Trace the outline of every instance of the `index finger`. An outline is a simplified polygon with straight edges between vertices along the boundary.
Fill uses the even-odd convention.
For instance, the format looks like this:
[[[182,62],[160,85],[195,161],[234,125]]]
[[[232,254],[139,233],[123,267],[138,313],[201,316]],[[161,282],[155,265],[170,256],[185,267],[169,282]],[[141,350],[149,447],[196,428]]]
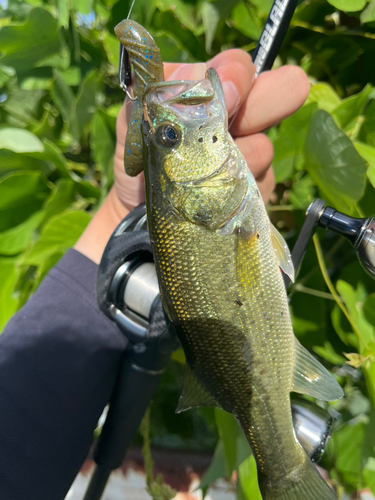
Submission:
[[[310,85],[307,76],[299,67],[293,66],[284,66],[278,69],[262,73],[256,80],[247,98],[240,109],[231,127],[231,133],[235,136],[243,136],[256,133],[267,129],[281,121],[292,114],[302,106],[308,95],[310,89]]]

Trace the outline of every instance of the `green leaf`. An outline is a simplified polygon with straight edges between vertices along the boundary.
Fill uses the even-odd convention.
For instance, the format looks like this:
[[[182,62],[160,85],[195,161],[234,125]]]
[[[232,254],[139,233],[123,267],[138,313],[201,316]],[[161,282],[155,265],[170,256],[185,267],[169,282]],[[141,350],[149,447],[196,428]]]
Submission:
[[[367,165],[365,161],[360,157],[351,141],[336,125],[331,117],[327,112],[320,110],[312,117],[305,145],[305,152],[306,168],[327,201],[343,212],[353,213],[357,203],[363,195],[365,186]]]
[[[361,450],[364,439],[366,425],[362,422],[357,423],[353,423],[343,427],[332,434],[331,438],[327,445],[326,452],[331,461],[335,464],[335,468],[338,472],[343,482],[352,486],[356,490],[361,471]]]
[[[317,103],[319,109],[324,110],[330,113],[340,105],[341,101],[338,95],[330,85],[326,83],[319,83],[312,86],[308,97],[306,101],[306,105],[313,102]]]
[[[55,78],[51,90],[51,95],[53,99],[54,103],[60,112],[65,122],[68,126],[71,124],[72,118],[72,114],[74,98],[74,94],[70,88],[66,83],[64,79],[59,71],[55,70],[54,73]]]
[[[309,124],[313,115],[317,109],[317,103],[310,103],[302,108],[282,122],[277,139],[274,142],[274,158],[272,163],[275,176],[276,182],[283,182],[291,177],[292,173],[301,166],[303,159],[303,148],[308,130]]]
[[[7,322],[16,311],[18,306],[18,300],[13,293],[19,274],[19,272],[15,265],[14,261],[11,259],[0,259],[0,333],[3,329]]]
[[[239,2],[234,8],[231,17],[235,28],[249,38],[254,40],[258,40],[262,31],[263,25],[263,21],[257,14],[253,9],[251,11],[249,6],[242,2]]]
[[[263,500],[259,489],[257,477],[257,472],[256,463],[253,455],[251,455],[238,467],[238,482],[242,492],[245,500]]]
[[[86,212],[72,211],[55,217],[50,220],[43,229],[40,238],[35,244],[24,260],[25,263],[38,266],[42,265],[44,261],[56,253],[64,253],[75,244],[81,234],[86,227],[90,220],[90,216]]]
[[[304,176],[296,179],[293,183],[292,188],[289,195],[289,200],[294,208],[299,209],[306,210],[310,203],[314,202],[314,192],[315,188],[312,180],[309,174],[305,174]]]
[[[104,176],[106,188],[113,182],[113,163],[115,148],[115,138],[107,122],[106,114],[102,110],[98,110],[94,117],[91,130],[91,145],[93,152],[94,159],[103,175]]]
[[[339,106],[333,111],[332,115],[337,119],[340,126],[344,129],[356,118],[362,115],[365,106],[368,101],[372,89],[371,85],[368,84],[361,92],[348,98],[343,100]]]
[[[69,179],[61,179],[57,181],[50,195],[47,199],[44,205],[44,213],[43,224],[50,218],[64,211],[71,206],[75,199],[76,183]]]
[[[374,457],[370,457],[367,461],[367,462],[363,471],[363,475],[367,485],[370,489],[373,494],[375,494],[375,459]]]
[[[215,449],[213,457],[211,463],[209,467],[201,479],[199,486],[199,488],[203,489],[209,487],[213,483],[219,479],[225,477],[227,472],[225,454],[223,442],[219,440]]]
[[[360,14],[360,19],[362,23],[367,23],[374,22],[375,20],[375,0],[371,0],[370,2],[364,11]]]
[[[83,14],[89,14],[92,9],[93,5],[93,0],[70,0],[71,4],[74,9],[75,10]]]
[[[27,130],[19,129],[17,128],[5,127],[0,129],[0,149],[6,149],[18,153],[44,152],[44,148],[43,144],[38,137],[33,134]]]
[[[363,305],[363,312],[367,321],[375,328],[375,294],[370,294],[365,301]]]
[[[11,116],[7,116],[7,121],[13,125],[23,127],[36,120],[41,99],[45,96],[45,91],[41,89],[32,90],[16,89],[9,93],[8,97],[1,107]]]
[[[190,62],[194,62],[191,56],[183,44],[173,35],[165,31],[160,31],[153,37],[156,43],[160,50],[161,55],[163,62],[180,62],[185,63]]]
[[[0,61],[2,65],[15,68],[19,73],[23,73],[34,67],[43,65],[47,58],[60,52],[61,46],[58,24],[56,20],[47,10],[40,8],[32,9],[25,23],[2,27],[0,31],[0,50],[2,54]]]
[[[0,233],[0,254],[5,255],[15,255],[26,249],[31,242],[33,234],[37,227],[38,227],[44,216],[44,211],[40,211],[35,213],[24,222],[12,228]]]
[[[60,26],[63,26],[64,28],[68,28],[69,24],[69,0],[57,0],[58,18]]]
[[[228,479],[230,479],[237,463],[237,438],[240,433],[239,427],[233,415],[215,407],[215,418],[220,439],[223,443],[226,468],[226,475]]]
[[[351,323],[354,327],[358,339],[359,353],[362,357],[372,356],[370,357],[375,358],[375,328],[372,324],[368,322],[363,310],[364,303],[361,299],[361,290],[356,290],[348,283],[340,279],[335,286],[343,300],[351,318]],[[362,368],[366,381],[366,386],[370,397],[373,404],[375,404],[375,363],[370,361],[362,363]]]
[[[25,221],[30,215],[38,210],[42,207],[43,203],[49,192],[48,188],[40,173],[40,172],[18,172],[2,178],[0,181],[0,233]]]
[[[96,110],[97,106],[97,94],[101,87],[101,74],[95,71],[93,71],[87,75],[80,88],[75,102],[73,106],[74,120],[72,123],[72,132],[77,141],[80,139]]]
[[[345,12],[356,12],[362,10],[365,6],[367,2],[365,1],[367,0],[328,0],[330,4],[337,8],[337,9],[341,10]]]
[[[367,320],[363,311],[363,304],[356,290],[348,283],[342,280],[338,280],[336,287],[340,295],[343,299],[351,317],[353,322],[361,335],[360,344],[360,354],[366,354],[365,342],[367,344],[375,340],[375,326],[372,326]]]
[[[201,14],[203,23],[205,30],[205,43],[206,50],[209,54],[211,51],[212,44],[217,27],[220,20],[220,14],[215,4],[210,2],[205,1],[202,5],[201,10]]]
[[[365,139],[363,142],[368,142],[370,145],[375,146],[375,100],[373,100],[366,109],[364,113],[364,121],[361,130],[361,134],[363,134]]]
[[[358,152],[368,163],[367,176],[371,183],[374,188],[375,186],[375,147],[370,146],[366,144],[359,142],[354,142],[355,146]]]
[[[172,4],[169,0],[157,0],[156,4],[159,10],[164,11],[168,10],[172,10],[173,14],[177,17],[181,24],[190,30],[193,31],[197,28],[197,20],[194,11],[194,7],[185,2],[181,0],[174,0]]]

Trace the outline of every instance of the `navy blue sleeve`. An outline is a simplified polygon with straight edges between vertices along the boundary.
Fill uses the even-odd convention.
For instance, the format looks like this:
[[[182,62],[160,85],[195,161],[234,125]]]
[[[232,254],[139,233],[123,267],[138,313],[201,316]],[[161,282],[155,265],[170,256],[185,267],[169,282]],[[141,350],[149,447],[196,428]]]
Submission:
[[[121,357],[126,346],[126,339],[114,324],[98,308],[95,295],[97,265],[75,250],[70,250],[48,274],[38,289],[23,308],[13,317],[0,337],[0,498],[6,500],[63,500],[88,451],[98,419],[112,392]]]

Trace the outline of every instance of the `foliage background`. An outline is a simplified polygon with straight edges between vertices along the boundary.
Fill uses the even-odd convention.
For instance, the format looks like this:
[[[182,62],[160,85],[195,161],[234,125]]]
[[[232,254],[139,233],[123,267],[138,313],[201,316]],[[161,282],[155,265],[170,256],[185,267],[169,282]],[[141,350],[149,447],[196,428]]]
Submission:
[[[130,2],[126,0],[2,0],[0,12],[0,329],[24,303],[51,267],[76,240],[105,196],[112,182],[112,163],[115,139],[115,120],[124,96],[117,83],[118,45],[112,28],[127,15]],[[315,197],[322,197],[329,205],[352,215],[363,216],[375,213],[375,0],[307,0],[300,2],[276,64],[292,63],[301,66],[310,77],[311,91],[306,106],[269,132],[275,148],[274,168],[278,186],[269,208],[271,217],[292,246],[302,224],[306,208]],[[310,246],[296,284],[291,291],[291,307],[295,333],[304,345],[316,353],[344,387],[347,398],[329,406],[340,414],[322,464],[327,469],[340,497],[367,487],[375,491],[375,285],[359,265],[353,250],[339,237],[321,232]],[[271,0],[137,0],[132,16],[152,33],[161,49],[163,60],[189,62],[206,60],[226,48],[241,47],[249,51],[254,49],[271,4]],[[235,481],[238,499],[255,500],[260,498],[256,485],[254,462],[232,416],[207,408],[174,416],[183,370],[183,356],[176,352],[152,405],[151,426],[153,443],[167,447],[215,450],[212,463],[201,483],[204,492],[214,479],[225,476]]]

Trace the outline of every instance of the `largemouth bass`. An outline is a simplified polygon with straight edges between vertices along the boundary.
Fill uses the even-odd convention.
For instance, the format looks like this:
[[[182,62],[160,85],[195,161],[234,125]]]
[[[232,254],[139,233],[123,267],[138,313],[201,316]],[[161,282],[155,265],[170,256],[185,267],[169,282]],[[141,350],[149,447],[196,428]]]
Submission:
[[[142,137],[148,223],[163,304],[169,318],[174,325],[186,355],[186,372],[178,412],[197,406],[217,406],[234,415],[249,443],[257,463],[259,487],[264,500],[332,500],[338,498],[321,477],[297,441],[293,431],[290,400],[290,391],[300,392],[324,400],[334,400],[343,397],[342,389],[328,371],[294,338],[281,269],[293,277],[293,269],[288,249],[283,239],[271,224],[255,181],[228,131],[228,122],[220,79],[214,70],[210,69],[205,80],[190,82],[150,82],[143,88],[142,105],[143,110]],[[123,44],[128,48],[125,34],[129,21],[124,21],[117,29]]]

